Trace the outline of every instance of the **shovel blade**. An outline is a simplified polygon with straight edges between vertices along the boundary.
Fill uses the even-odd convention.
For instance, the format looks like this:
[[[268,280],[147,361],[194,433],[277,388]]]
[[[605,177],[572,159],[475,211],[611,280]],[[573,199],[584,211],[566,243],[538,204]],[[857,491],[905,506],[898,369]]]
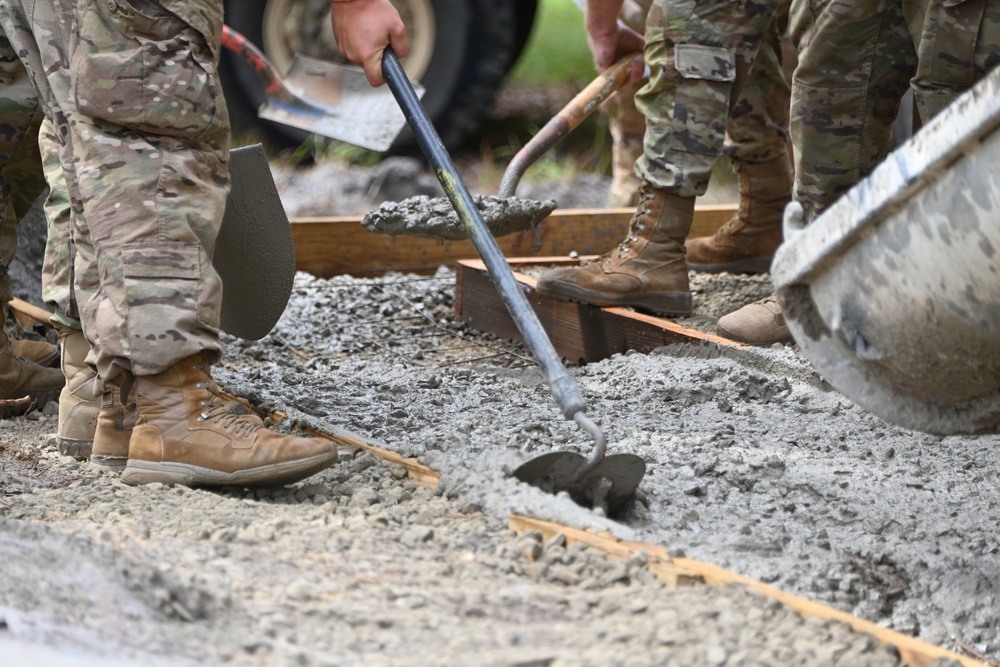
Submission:
[[[404,115],[387,87],[374,88],[370,86],[361,68],[334,63],[296,54],[286,76],[283,80],[287,94],[269,97],[257,112],[260,117],[371,150],[383,152],[388,150],[406,124]],[[422,95],[425,89],[418,84],[413,84],[418,95]]]

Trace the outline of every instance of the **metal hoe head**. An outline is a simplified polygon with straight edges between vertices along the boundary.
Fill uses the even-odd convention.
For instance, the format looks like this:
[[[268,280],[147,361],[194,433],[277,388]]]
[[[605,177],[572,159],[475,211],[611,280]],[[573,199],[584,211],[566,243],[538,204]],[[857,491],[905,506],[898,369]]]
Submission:
[[[374,88],[369,84],[362,69],[338,64],[296,54],[283,82],[283,90],[269,97],[257,112],[260,117],[375,151],[387,151],[406,124],[406,120],[389,90],[384,87]],[[421,96],[425,90],[417,84],[417,94]]]
[[[528,461],[515,470],[514,475],[517,479],[549,493],[566,492],[577,504],[602,510],[606,516],[617,518],[628,512],[634,504],[636,490],[645,473],[645,462],[635,454],[614,454],[605,457],[581,476],[579,472],[587,466],[585,456],[571,452],[551,452]]]

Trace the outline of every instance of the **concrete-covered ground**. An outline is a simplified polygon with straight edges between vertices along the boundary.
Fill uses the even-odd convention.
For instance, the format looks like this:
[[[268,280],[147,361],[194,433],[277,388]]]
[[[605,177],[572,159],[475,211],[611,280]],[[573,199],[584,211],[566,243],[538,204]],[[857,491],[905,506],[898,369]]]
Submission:
[[[775,604],[743,590],[696,587],[670,591],[657,584],[640,559],[614,563],[595,553],[509,532],[505,518],[514,511],[660,544],[951,649],[967,648],[1000,659],[1000,456],[1000,436],[936,438],[894,427],[858,409],[823,382],[792,346],[741,350],[689,345],[618,356],[571,370],[588,402],[588,415],[607,430],[611,452],[635,452],[648,463],[638,508],[620,523],[514,481],[509,473],[524,461],[550,450],[588,451],[591,442],[559,413],[526,348],[483,336],[453,318],[453,274],[444,269],[433,277],[393,274],[377,279],[299,277],[288,309],[274,333],[256,343],[228,340],[228,357],[215,373],[225,386],[308,427],[348,429],[441,471],[437,494],[413,485],[401,469],[362,454],[291,488],[253,492],[129,486],[56,455],[45,436],[55,430],[55,412],[0,422],[0,620],[0,651],[43,645],[67,655],[182,664],[367,664],[603,665],[894,664],[896,657],[839,625],[801,619]],[[746,281],[735,277],[709,281],[696,276],[700,312],[724,307],[719,298],[747,299]]]

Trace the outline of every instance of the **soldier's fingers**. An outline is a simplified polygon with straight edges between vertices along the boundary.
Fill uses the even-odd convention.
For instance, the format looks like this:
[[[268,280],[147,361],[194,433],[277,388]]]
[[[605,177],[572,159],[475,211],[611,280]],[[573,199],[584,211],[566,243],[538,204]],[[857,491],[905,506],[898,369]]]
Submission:
[[[362,65],[369,83],[373,87],[378,87],[384,84],[385,82],[382,72],[382,57],[384,49],[379,49],[365,59]]]
[[[398,57],[402,58],[408,55],[409,49],[408,41],[406,36],[405,27],[402,23],[400,23],[389,31],[389,42]]]

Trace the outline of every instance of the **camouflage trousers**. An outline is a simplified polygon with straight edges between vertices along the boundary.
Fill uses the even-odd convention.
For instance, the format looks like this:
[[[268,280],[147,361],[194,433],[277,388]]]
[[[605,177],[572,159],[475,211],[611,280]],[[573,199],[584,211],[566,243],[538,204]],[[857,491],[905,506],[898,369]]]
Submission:
[[[115,3],[80,0],[0,0],[0,25],[34,85],[38,101],[51,125],[54,154],[46,143],[46,171],[55,186],[60,175],[64,184],[54,188],[46,209],[51,221],[67,206],[72,252],[47,254],[43,289],[55,289],[67,274],[66,262],[72,257],[72,288],[84,333],[94,349],[88,359],[107,380],[122,366],[138,374],[157,374],[187,356],[204,351],[217,356],[221,350],[218,334],[222,284],[210,261],[223,214],[228,186],[229,123],[218,74],[222,12],[221,0],[119,0]]]
[[[26,214],[45,188],[37,139],[39,128],[43,117],[33,85],[7,39],[0,33],[0,302],[7,303],[12,297],[8,269],[15,256],[17,245],[17,221]]]
[[[734,160],[755,163],[764,162],[786,155],[789,89],[782,65],[782,40],[787,20],[789,0],[655,0],[645,20],[645,58],[651,77],[636,93],[633,102],[645,121],[643,150],[635,166],[636,174],[657,187],[682,196],[699,196],[705,193],[716,160],[724,153]],[[624,119],[624,127],[637,125],[626,103],[614,112]]]
[[[811,219],[874,169],[889,151],[892,127],[904,93],[911,87],[922,121],[927,121],[1000,62],[1000,0],[822,0],[795,0],[789,29],[800,56],[793,77],[790,130],[795,151],[795,196]]]

